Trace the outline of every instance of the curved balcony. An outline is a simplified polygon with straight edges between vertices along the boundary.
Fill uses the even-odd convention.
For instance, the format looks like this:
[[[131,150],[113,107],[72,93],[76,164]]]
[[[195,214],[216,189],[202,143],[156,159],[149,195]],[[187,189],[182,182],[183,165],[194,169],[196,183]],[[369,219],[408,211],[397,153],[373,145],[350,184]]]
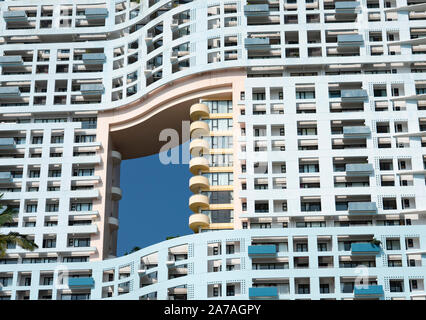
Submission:
[[[198,233],[198,231],[200,227],[205,228],[209,226],[210,222],[210,220],[208,216],[204,214],[192,214],[189,218],[189,227],[195,232],[193,233]]]
[[[189,186],[190,190],[194,193],[199,193],[197,192],[201,189],[208,189],[209,187],[209,182],[208,178],[205,177],[200,175],[196,175],[198,176],[191,177],[189,181]]]
[[[200,104],[195,104],[191,106],[190,111],[190,119],[193,121],[199,120],[202,117],[208,117],[210,113],[209,110],[208,106],[206,104],[198,103]]]
[[[189,207],[194,213],[198,213],[199,211],[199,209],[207,209],[209,206],[209,200],[207,196],[199,194],[194,194],[196,195],[192,195],[189,199]]]
[[[189,151],[190,149],[190,154],[193,155],[205,154],[209,152],[209,145],[207,141],[200,139],[195,139],[190,142]]]
[[[111,188],[112,200],[116,201],[121,200],[122,196],[122,192],[120,188],[118,187],[113,187]]]
[[[120,152],[112,150],[111,155],[113,162],[114,165],[119,164],[121,163],[122,157]]]
[[[192,174],[197,175],[201,169],[202,170],[207,171],[209,168],[209,163],[207,159],[203,157],[194,157],[196,158],[192,158],[189,163],[189,169]]]
[[[119,220],[116,218],[111,216],[109,217],[108,218],[108,222],[111,227],[115,230],[119,228]]]
[[[207,123],[203,121],[196,121],[190,124],[190,134],[192,139],[200,138],[200,137],[209,135],[210,129]]]

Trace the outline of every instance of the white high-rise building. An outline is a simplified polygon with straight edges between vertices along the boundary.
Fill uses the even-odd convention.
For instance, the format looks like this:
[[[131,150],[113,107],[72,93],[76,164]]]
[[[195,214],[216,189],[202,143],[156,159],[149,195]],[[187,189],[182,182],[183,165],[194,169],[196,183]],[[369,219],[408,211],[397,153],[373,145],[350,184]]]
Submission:
[[[0,1],[0,183],[1,203],[18,210],[13,223],[4,224],[0,233],[17,232],[28,235],[40,248],[31,252],[10,245],[0,261],[0,299],[414,299],[425,299],[426,251],[426,79],[426,2],[407,0],[326,1],[322,0],[98,0]],[[120,184],[120,161],[158,153],[165,142],[162,129],[176,129],[183,140],[191,140],[189,214],[183,214],[194,234],[165,241],[123,257],[116,257]],[[191,121],[189,132],[181,132],[182,121]]]

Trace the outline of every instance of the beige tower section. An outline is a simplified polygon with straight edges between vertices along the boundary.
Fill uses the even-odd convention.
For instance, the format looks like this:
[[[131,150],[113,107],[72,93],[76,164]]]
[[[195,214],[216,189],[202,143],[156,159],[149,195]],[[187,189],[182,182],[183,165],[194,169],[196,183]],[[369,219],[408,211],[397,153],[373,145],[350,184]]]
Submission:
[[[232,101],[224,99],[215,99],[213,100],[200,100],[203,102],[192,105],[190,111],[191,124],[190,128],[191,142],[189,147],[192,158],[190,162],[190,170],[193,175],[189,182],[189,188],[194,193],[189,200],[189,207],[193,213],[189,218],[189,226],[196,233],[204,229],[221,230],[234,228],[233,217],[234,204],[231,196],[229,200],[212,202],[206,194],[219,194],[232,195],[234,189],[233,180],[222,183],[218,182],[211,184],[206,175],[222,174],[228,177],[233,177],[233,128],[232,130],[233,117],[232,108],[226,112],[217,111],[213,113],[207,104],[212,103],[218,104],[223,103],[232,106]],[[219,213],[230,213],[230,218],[227,222],[211,220],[213,216]],[[219,121],[228,123],[228,127],[213,130],[208,126],[214,122],[217,124]],[[210,212],[210,217],[205,213],[205,212]]]

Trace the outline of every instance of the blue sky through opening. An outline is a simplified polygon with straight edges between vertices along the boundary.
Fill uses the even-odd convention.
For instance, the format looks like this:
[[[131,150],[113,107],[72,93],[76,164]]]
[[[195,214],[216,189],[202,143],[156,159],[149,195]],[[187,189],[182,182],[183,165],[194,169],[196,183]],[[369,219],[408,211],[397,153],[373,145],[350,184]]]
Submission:
[[[119,222],[117,256],[122,256],[126,251],[130,251],[134,246],[145,247],[163,241],[169,236],[185,235],[193,233],[188,226],[188,218],[191,213],[188,207],[188,200],[191,194],[188,186],[191,175],[188,163],[173,164],[165,165],[160,162],[159,154],[136,159],[121,161],[121,177],[120,186],[124,195],[119,205]],[[179,151],[180,159],[182,159],[182,148],[188,148],[188,142],[174,149]]]

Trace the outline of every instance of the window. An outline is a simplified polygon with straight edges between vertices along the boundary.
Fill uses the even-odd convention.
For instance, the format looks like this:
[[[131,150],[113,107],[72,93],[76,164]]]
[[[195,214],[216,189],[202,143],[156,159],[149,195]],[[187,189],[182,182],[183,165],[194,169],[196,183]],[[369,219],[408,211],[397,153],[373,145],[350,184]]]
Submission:
[[[43,142],[43,137],[41,136],[34,136],[32,139],[32,144],[42,144]]]
[[[30,170],[29,174],[29,178],[39,178],[40,176],[40,171],[38,170]]]
[[[63,258],[63,262],[86,262],[88,261],[88,257],[86,256],[84,257],[65,257]]]
[[[306,243],[299,243],[297,244],[296,245],[296,252],[307,252],[308,250],[308,244]]]
[[[25,222],[24,227],[35,227],[36,226],[36,222]]]
[[[214,297],[218,297],[219,295],[219,288],[217,287],[213,287],[213,295]]]
[[[229,296],[235,296],[235,286],[233,285],[227,285],[227,290],[226,295]]]
[[[43,285],[53,285],[53,277],[51,276],[47,277],[44,277],[43,280]]]
[[[399,239],[387,239],[386,242],[386,249],[389,250],[400,250],[400,243]]]
[[[58,212],[59,210],[59,204],[47,204],[46,207],[46,212]]]
[[[62,294],[61,296],[61,300],[89,300],[90,298],[90,293],[82,293],[80,294]]]
[[[327,243],[318,243],[318,251],[327,251]]]
[[[82,169],[74,170],[74,171],[73,175],[76,176],[93,176],[94,174],[94,169],[92,168],[88,168],[90,169]]]
[[[31,286],[31,277],[27,277],[25,278],[24,279],[24,286]]]
[[[330,293],[329,284],[320,284],[320,293],[322,294],[326,294]]]
[[[226,245],[226,254],[234,254],[235,252],[235,246],[233,245]]]
[[[251,223],[251,228],[254,229],[264,229],[271,228],[271,223]]]
[[[48,174],[49,174],[49,177],[61,177],[61,170],[50,170]]]
[[[37,212],[37,204],[28,204],[26,207],[26,212],[29,213]]]
[[[56,144],[63,143],[64,141],[64,136],[52,136],[51,138],[51,142],[52,144]]]
[[[388,266],[391,267],[402,267],[402,261],[400,260],[389,260],[388,262]]]
[[[296,91],[296,99],[315,99],[315,91]]]
[[[72,203],[71,206],[71,211],[91,211],[92,209],[92,203]]]
[[[44,239],[43,242],[43,248],[55,248],[56,246],[56,239]]]
[[[75,143],[80,143],[95,142],[96,138],[96,135],[76,135],[75,138]]]
[[[342,288],[342,293],[352,293],[354,290],[354,283],[352,282],[346,282],[341,284]]]
[[[299,173],[306,173],[319,172],[319,164],[305,164],[303,165],[299,165]]]
[[[89,247],[90,245],[90,238],[70,238],[68,242],[68,246],[71,247]]]
[[[390,280],[389,282],[390,288],[390,292],[402,292],[404,291],[403,286],[403,280]]]
[[[215,246],[214,248],[213,246],[213,255],[219,255],[219,246]]]
[[[298,287],[298,294],[309,294],[310,292],[309,284],[299,284]]]
[[[74,117],[73,122],[81,122],[82,124],[82,129],[96,129],[97,127],[97,118],[75,118]]]

